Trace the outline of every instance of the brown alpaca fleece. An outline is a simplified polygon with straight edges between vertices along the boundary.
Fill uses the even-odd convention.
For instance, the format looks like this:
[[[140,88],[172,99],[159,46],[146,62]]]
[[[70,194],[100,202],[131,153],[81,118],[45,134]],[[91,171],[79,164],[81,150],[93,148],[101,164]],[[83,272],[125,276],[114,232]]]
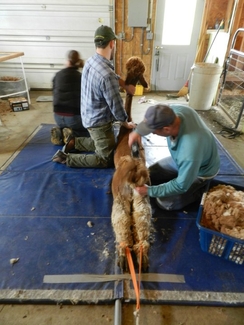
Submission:
[[[150,180],[149,176],[149,172],[144,163],[143,159],[136,159],[128,155],[126,156],[122,156],[119,161],[115,172],[113,177],[112,188],[112,192],[114,197],[118,195],[123,192],[123,188],[126,186],[130,186],[132,189],[138,186],[142,186],[145,184],[149,184]]]
[[[145,69],[145,65],[143,61],[138,57],[134,56],[130,58],[129,58],[126,63],[126,69],[127,73],[126,75],[125,84],[127,85],[131,84],[135,86],[140,83],[144,88],[148,88],[148,84],[145,79],[143,73],[144,75]],[[128,115],[128,122],[132,121],[131,114],[131,109],[133,97],[132,95],[127,93],[126,96],[125,105],[125,109]]]
[[[237,191],[233,186],[220,184],[210,189],[206,196],[204,203],[203,215],[202,217],[201,224],[205,227],[239,239],[244,239],[244,191]]]
[[[131,84],[135,86],[139,82],[144,88],[148,88],[148,85],[144,77],[145,67],[144,63],[139,57],[133,56],[127,60],[126,65],[127,75],[125,80],[125,84]]]
[[[148,196],[143,197],[139,195],[135,189],[136,186],[140,186],[150,183],[149,172],[145,164],[144,148],[139,148],[140,158],[135,158],[131,156],[131,150],[128,145],[128,140],[131,130],[121,126],[117,141],[117,146],[114,157],[115,171],[112,181],[112,186],[113,202],[111,219],[114,232],[116,238],[118,258],[118,264],[123,271],[127,271],[128,267],[126,259],[126,247],[129,247],[136,254],[138,262],[140,259],[140,251],[142,248],[142,267],[145,272],[148,268],[149,263],[148,261],[149,239],[151,227],[151,217],[152,213],[149,198]],[[137,57],[131,57],[126,64],[127,74],[125,83],[135,85],[139,82],[146,88],[148,87],[143,75],[145,71],[145,66],[142,60]],[[125,107],[128,117],[128,122],[132,121],[131,114],[131,108],[133,95],[126,93]]]

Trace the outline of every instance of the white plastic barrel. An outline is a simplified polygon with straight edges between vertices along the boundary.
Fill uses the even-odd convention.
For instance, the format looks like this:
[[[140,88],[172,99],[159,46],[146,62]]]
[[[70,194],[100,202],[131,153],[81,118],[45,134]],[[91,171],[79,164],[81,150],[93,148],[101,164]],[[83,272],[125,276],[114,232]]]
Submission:
[[[219,65],[214,63],[207,63],[203,62],[201,63],[197,63],[191,68],[193,69],[192,74],[190,85],[189,98],[189,106],[196,110],[207,110],[211,108],[212,104],[217,92],[218,86],[220,80],[220,76],[223,68]]]

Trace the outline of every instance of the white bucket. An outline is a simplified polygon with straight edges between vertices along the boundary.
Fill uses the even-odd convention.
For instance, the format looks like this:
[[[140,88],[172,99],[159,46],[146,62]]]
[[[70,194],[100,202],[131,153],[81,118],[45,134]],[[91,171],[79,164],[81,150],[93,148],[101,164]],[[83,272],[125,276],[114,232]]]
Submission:
[[[192,74],[190,85],[189,100],[189,106],[196,110],[207,110],[211,108],[212,104],[217,92],[218,86],[220,80],[220,76],[223,68],[219,65],[214,63],[202,63],[197,63],[191,68],[193,69]]]

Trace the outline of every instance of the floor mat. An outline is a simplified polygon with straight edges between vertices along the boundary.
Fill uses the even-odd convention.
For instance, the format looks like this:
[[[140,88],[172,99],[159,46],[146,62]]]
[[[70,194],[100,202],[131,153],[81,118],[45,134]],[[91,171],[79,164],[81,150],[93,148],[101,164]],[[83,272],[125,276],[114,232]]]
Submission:
[[[110,185],[114,169],[85,169],[69,168],[64,165],[51,162],[51,158],[58,148],[50,143],[50,131],[53,125],[42,124],[23,149],[0,176],[0,194],[1,198],[0,213],[0,278],[0,302],[37,302],[98,303],[112,303],[119,298],[134,302],[136,298],[129,274],[121,274],[116,264],[116,258],[114,237],[110,219],[112,203]],[[141,275],[141,303],[171,303],[215,305],[244,305],[243,266],[206,253],[201,250],[199,242],[199,232],[195,222],[200,202],[190,205],[183,211],[163,211],[158,209],[153,198],[151,202],[153,211],[151,245],[149,257],[150,262],[149,273]],[[221,168],[216,180],[240,186],[244,184],[243,170],[238,166],[218,142],[221,159]],[[167,153],[166,142],[157,143],[157,137],[144,138],[146,156],[150,165],[158,156],[157,152]]]

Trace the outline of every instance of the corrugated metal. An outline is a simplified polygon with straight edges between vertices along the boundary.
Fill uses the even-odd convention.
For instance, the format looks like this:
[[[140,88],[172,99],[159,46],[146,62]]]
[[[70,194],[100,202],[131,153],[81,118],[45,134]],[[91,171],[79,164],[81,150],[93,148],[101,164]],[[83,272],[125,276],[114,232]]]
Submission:
[[[70,0],[67,4],[67,0],[46,0],[45,3],[38,1],[6,0],[0,3],[0,34],[1,52],[24,52],[23,60],[28,82],[29,88],[51,88],[51,81],[55,73],[63,67],[67,52],[72,49],[79,51],[83,59],[86,59],[94,53],[94,48],[93,37],[95,29],[102,24],[113,26],[114,22],[114,8],[112,0]],[[17,62],[6,61],[0,64],[0,76],[6,75],[16,70]]]

